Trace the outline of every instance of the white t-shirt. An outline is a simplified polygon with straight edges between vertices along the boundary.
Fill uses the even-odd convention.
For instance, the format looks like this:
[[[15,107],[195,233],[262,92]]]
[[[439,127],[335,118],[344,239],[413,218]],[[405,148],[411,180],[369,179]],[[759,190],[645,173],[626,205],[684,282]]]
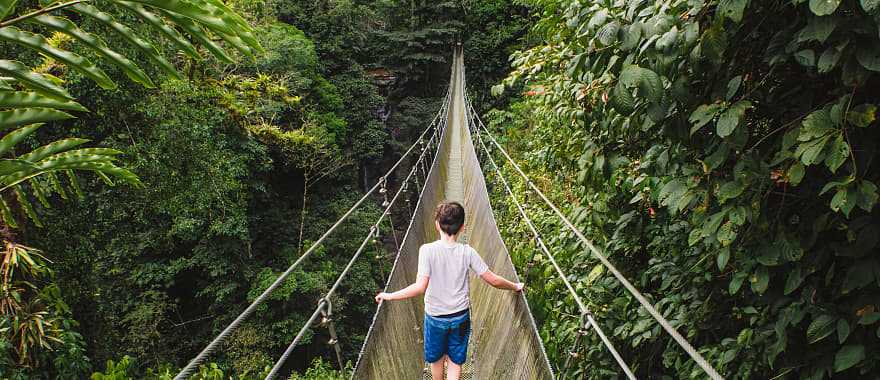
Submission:
[[[440,240],[422,245],[419,250],[418,271],[417,276],[429,276],[429,283],[424,297],[426,313],[433,316],[451,314],[469,308],[469,284],[468,269],[480,276],[488,270],[488,266],[475,250],[468,245],[459,243],[450,244]]]

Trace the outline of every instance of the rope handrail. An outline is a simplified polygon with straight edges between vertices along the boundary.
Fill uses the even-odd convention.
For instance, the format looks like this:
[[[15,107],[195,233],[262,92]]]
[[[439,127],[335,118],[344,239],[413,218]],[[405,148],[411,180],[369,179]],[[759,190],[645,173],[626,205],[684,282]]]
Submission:
[[[575,300],[582,316],[588,320],[578,334],[592,326],[593,326],[602,341],[629,379],[635,380],[636,378],[627,364],[604,334],[601,328],[595,320],[592,312],[584,303],[568,279],[568,277],[561,268],[557,261],[544,242],[533,221],[529,218],[522,205],[513,192],[510,186],[489,152],[488,148],[483,141],[482,137],[479,133],[476,138],[487,155],[487,159],[497,175],[511,200],[512,200],[523,220],[531,231],[537,244],[541,250],[548,258],[555,269],[558,276],[564,283],[568,291]],[[474,110],[468,102],[468,106],[472,112]]]
[[[437,121],[442,114],[438,111],[431,123],[419,136],[415,141],[388,170],[385,174],[328,229],[292,264],[265,290],[194,358],[173,378],[177,380],[187,379],[216,349],[230,334],[236,330],[243,321],[249,317],[262,302],[283,283],[304,260],[308,257],[367,199],[372,195],[415,149],[424,138],[427,133],[434,128]],[[311,320],[314,321],[315,315]]]
[[[661,315],[639,290],[635,288],[593,243],[585,237],[582,233],[546,196],[531,180],[494,137],[478,116],[476,115],[481,128],[491,142],[501,153],[525,182],[563,222],[567,228],[573,232],[578,238],[600,261],[629,292],[667,332],[678,344],[703,370],[712,380],[723,380],[723,378],[706,360],[670,323],[666,318]]]
[[[311,317],[301,329],[282,355],[264,380],[272,380],[278,373],[307,330],[311,327],[319,314],[326,310],[328,315],[333,314],[330,310],[330,298],[335,292],[346,277],[350,270],[361,254],[369,241],[378,233],[380,225],[386,216],[390,216],[391,209],[404,191],[405,186],[416,173],[419,166],[418,165],[426,156],[428,149],[423,149],[415,165],[413,165],[409,173],[402,183],[377,220],[371,227],[369,232],[334,283],[324,296],[319,300],[318,305]],[[428,142],[429,146],[434,140],[433,135]]]

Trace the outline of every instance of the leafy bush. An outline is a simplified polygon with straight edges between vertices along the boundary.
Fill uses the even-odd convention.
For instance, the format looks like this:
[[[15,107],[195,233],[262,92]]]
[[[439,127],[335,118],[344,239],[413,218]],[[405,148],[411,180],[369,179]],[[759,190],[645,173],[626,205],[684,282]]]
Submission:
[[[490,115],[496,128],[504,127],[508,144],[519,153],[526,168],[588,235],[605,246],[612,259],[721,373],[738,378],[794,377],[804,379],[878,377],[880,260],[872,254],[878,245],[877,185],[877,95],[880,9],[874,1],[674,1],[668,2],[535,0],[542,17],[532,32],[544,41],[513,55],[514,68],[504,85],[525,84],[519,103]],[[702,372],[571,236],[558,232],[552,242],[605,329],[640,377],[703,377]],[[564,315],[573,309],[556,281],[549,281],[530,296],[544,322],[542,332],[553,360],[562,364],[577,323]],[[616,372],[614,363],[593,335],[575,371],[599,378]],[[547,232],[558,231],[558,222],[545,211],[534,211]],[[531,259],[528,245],[516,248],[523,266]],[[522,228],[511,222],[508,226],[511,241]],[[540,269],[547,259],[538,257],[533,260]]]

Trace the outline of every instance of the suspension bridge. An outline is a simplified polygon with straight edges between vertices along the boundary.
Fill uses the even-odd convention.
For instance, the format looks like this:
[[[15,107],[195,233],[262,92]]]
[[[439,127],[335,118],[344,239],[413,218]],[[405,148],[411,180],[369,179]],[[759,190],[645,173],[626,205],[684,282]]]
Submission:
[[[342,366],[342,356],[334,324],[332,298],[356,261],[361,257],[369,243],[378,237],[380,224],[390,222],[392,208],[410,192],[419,192],[418,200],[411,210],[411,218],[402,241],[395,240],[397,254],[385,288],[389,292],[403,288],[415,281],[419,247],[438,238],[433,223],[433,209],[442,200],[454,200],[462,203],[467,211],[465,230],[460,240],[473,246],[493,271],[509,279],[519,278],[498,229],[490,202],[483,168],[494,172],[507,196],[532,234],[538,248],[549,261],[580,313],[580,327],[565,363],[554,368],[549,361],[524,294],[496,290],[473,276],[470,283],[472,326],[471,342],[462,377],[474,379],[545,379],[570,378],[568,371],[586,335],[595,333],[616,362],[621,376],[636,380],[634,372],[606,335],[599,321],[601,317],[588,308],[543,240],[540,232],[493,158],[493,151],[505,160],[540,199],[580,241],[584,249],[597,258],[607,269],[705,373],[706,377],[717,380],[723,378],[646,298],[567,217],[526,175],[481,121],[467,97],[463,54],[460,47],[454,50],[450,84],[443,104],[430,124],[392,167],[371,188],[235,319],[214,338],[174,379],[185,379],[195,372],[246,319],[360,206],[371,197],[381,196],[384,211],[367,232],[360,245],[324,297],[318,300],[313,313],[267,375],[266,380],[288,375],[280,371],[308,330],[319,324],[328,328],[337,360]],[[423,301],[418,297],[407,301],[385,302],[378,305],[353,373],[353,379],[419,379],[431,376],[422,357]],[[415,161],[394,194],[389,193],[388,178],[406,163]],[[477,151],[483,151],[483,167],[478,157]]]

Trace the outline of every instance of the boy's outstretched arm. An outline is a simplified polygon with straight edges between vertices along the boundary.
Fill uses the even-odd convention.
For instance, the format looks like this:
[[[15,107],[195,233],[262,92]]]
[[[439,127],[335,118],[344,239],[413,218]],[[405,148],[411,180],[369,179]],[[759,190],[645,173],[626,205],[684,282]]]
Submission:
[[[414,297],[424,293],[427,288],[429,280],[429,276],[419,276],[416,281],[416,282],[410,285],[405,288],[392,293],[388,293],[382,292],[375,296],[376,303],[379,303],[383,300],[402,300]]]
[[[479,276],[488,284],[494,287],[499,289],[503,289],[515,291],[522,291],[524,284],[522,283],[514,283],[502,277],[497,275],[489,269]]]

